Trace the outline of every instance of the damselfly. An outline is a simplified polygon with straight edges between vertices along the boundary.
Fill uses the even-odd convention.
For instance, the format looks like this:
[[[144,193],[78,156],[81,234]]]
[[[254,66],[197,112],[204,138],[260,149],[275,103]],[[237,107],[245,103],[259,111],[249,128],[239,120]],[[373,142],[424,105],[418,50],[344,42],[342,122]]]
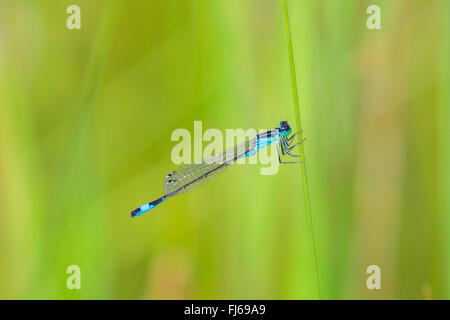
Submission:
[[[131,217],[136,217],[150,210],[171,197],[185,193],[194,189],[212,180],[237,160],[254,154],[263,148],[268,146],[274,142],[278,144],[277,150],[279,162],[283,164],[288,163],[299,163],[300,161],[285,162],[281,160],[280,151],[282,155],[298,158],[300,156],[291,154],[291,150],[301,142],[294,144],[294,138],[299,132],[294,133],[289,137],[292,131],[287,121],[281,121],[279,127],[256,135],[255,137],[243,143],[211,157],[206,159],[189,164],[169,173],[165,178],[163,182],[164,192],[164,196],[152,202],[143,205],[131,212]]]

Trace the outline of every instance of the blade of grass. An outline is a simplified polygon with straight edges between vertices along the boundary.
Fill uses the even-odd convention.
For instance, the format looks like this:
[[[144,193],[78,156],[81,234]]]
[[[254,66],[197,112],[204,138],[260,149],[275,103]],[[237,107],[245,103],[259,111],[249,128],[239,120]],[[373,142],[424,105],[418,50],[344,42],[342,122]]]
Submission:
[[[450,200],[447,195],[450,190],[450,144],[448,130],[448,119],[450,119],[450,110],[448,106],[450,102],[450,64],[449,60],[450,56],[450,42],[448,36],[448,32],[444,32],[444,66],[442,75],[444,84],[441,107],[442,118],[440,129],[441,150],[442,154],[441,160],[442,170],[441,194],[443,211],[442,211],[444,219],[446,239],[445,249],[445,259],[444,270],[447,270],[445,275],[446,279],[446,294],[443,298],[450,299],[450,218]],[[442,30],[449,30],[450,24],[450,3],[447,2],[445,17],[445,23],[447,27]]]
[[[301,163],[300,164],[301,169],[306,213],[307,225],[310,241],[310,246],[313,268],[313,275],[315,286],[316,299],[320,299],[320,290],[316,252],[313,229],[309,188],[308,178],[307,173],[305,151],[303,142],[298,145]],[[298,137],[299,142],[303,140],[303,136],[300,112],[297,83],[295,69],[293,50],[289,21],[287,4],[287,0],[282,0],[283,13],[284,17],[289,57],[290,70],[292,83],[293,96],[296,119],[297,129],[300,133]]]

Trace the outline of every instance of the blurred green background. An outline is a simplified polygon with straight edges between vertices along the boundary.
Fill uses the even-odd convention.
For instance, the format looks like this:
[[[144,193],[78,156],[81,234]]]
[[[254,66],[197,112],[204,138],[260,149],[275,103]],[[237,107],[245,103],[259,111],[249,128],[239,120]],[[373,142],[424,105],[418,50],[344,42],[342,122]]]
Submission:
[[[167,299],[294,299],[315,298],[299,165],[281,166],[277,175],[260,176],[259,165],[237,165],[211,184],[167,202],[142,217],[130,219],[131,210],[162,195],[163,176],[177,167],[170,160],[172,130],[179,128],[193,129],[194,120],[203,120],[203,128],[273,128],[281,119],[295,123],[281,0],[56,1],[1,0],[0,13],[0,298],[7,299]],[[311,1],[289,0],[289,6],[302,112],[322,297],[334,299],[450,299],[450,77],[450,1],[409,0],[329,0]],[[366,29],[367,9],[372,3],[381,6],[382,30]],[[381,290],[366,289],[366,268],[373,264],[381,266]],[[81,267],[81,290],[66,289],[66,268],[73,264]],[[66,29],[67,7],[73,3],[81,7],[81,30]]]

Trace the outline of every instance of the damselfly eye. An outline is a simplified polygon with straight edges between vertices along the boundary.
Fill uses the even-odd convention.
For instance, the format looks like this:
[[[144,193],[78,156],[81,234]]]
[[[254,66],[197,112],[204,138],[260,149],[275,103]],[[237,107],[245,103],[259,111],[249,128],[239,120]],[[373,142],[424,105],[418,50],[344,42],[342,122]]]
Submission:
[[[290,127],[287,121],[281,121],[280,124],[280,131],[282,132],[286,132],[290,130]]]

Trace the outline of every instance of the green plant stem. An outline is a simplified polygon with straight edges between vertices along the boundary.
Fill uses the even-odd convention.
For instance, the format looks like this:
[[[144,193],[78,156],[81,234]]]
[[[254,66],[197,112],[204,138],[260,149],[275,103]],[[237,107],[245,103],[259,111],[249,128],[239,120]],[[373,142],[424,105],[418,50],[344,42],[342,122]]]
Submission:
[[[301,163],[300,164],[301,169],[305,202],[307,225],[310,241],[312,262],[313,266],[313,274],[315,285],[316,298],[320,300],[320,290],[316,252],[313,229],[309,188],[308,178],[307,173],[305,152],[303,142],[298,145]],[[285,23],[285,27],[289,56],[290,69],[292,84],[293,96],[297,127],[299,132],[298,138],[301,142],[303,139],[303,135],[300,112],[297,83],[295,69],[293,50],[288,13],[287,2],[286,0],[282,0],[283,11]]]

